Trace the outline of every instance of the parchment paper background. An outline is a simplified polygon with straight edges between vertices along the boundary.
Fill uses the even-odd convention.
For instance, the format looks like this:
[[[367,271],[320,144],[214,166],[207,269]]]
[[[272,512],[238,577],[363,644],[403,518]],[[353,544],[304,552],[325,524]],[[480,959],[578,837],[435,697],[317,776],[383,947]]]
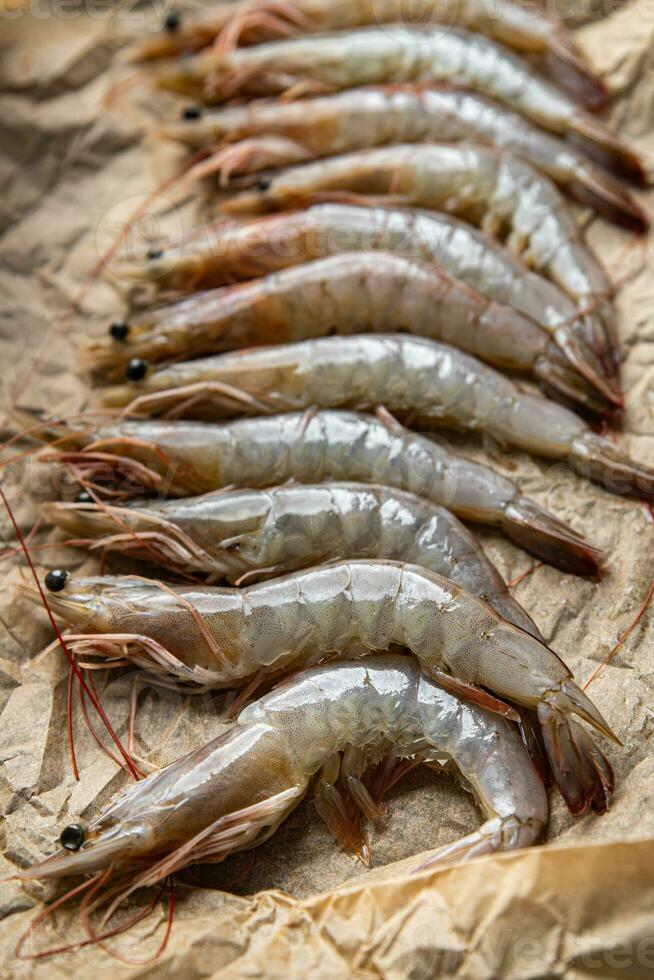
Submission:
[[[625,746],[609,749],[619,782],[610,814],[573,821],[555,795],[546,846],[415,877],[416,856],[476,827],[479,818],[470,797],[451,781],[417,771],[393,793],[388,819],[371,830],[373,865],[369,872],[339,850],[307,800],[255,857],[238,855],[205,877],[221,890],[178,889],[175,927],[166,954],[148,967],[121,963],[94,948],[39,962],[17,962],[13,950],[44,891],[35,885],[28,894],[11,881],[0,883],[0,952],[2,976],[341,977],[645,977],[654,974],[654,799],[652,614],[648,611],[612,663],[590,687],[594,698]],[[103,101],[110,87],[130,74],[117,60],[121,39],[160,19],[163,3],[109,17],[109,5],[37,4],[30,11],[0,3],[0,216],[0,354],[4,405],[19,391],[19,404],[65,414],[85,406],[85,385],[73,372],[75,336],[101,329],[125,311],[120,294],[100,279],[86,291],[79,315],[51,333],[120,224],[175,166],[175,151],[142,139],[145,121],[179,109],[137,79],[108,106]],[[4,558],[0,564],[0,733],[3,876],[51,851],[63,824],[92,815],[124,779],[79,726],[81,782],[72,780],[65,733],[66,672],[61,653],[37,656],[51,638],[42,616],[11,592],[24,573],[21,560]],[[582,530],[609,555],[609,570],[599,584],[540,567],[513,590],[583,683],[637,612],[654,577],[654,523],[641,504],[609,496],[568,471],[467,441],[461,445],[518,479],[525,492]],[[592,243],[617,283],[627,280],[617,295],[627,407],[622,441],[636,457],[654,463],[654,283],[651,247],[580,212]],[[654,6],[634,0],[607,11],[568,4],[565,13],[615,96],[610,121],[654,161]],[[159,766],[219,732],[218,706],[208,697],[192,699],[138,689],[136,751]],[[23,462],[2,470],[3,485],[26,532],[34,525],[41,500],[61,494],[58,475]],[[157,203],[155,218],[138,224],[139,239],[188,225],[202,207],[178,189]],[[495,535],[483,534],[484,545],[509,580],[531,567],[533,560]],[[124,736],[133,677],[109,678],[102,700]],[[115,944],[123,956],[142,960],[156,946],[156,918]],[[40,931],[39,945],[59,943],[78,933],[74,908]],[[37,552],[41,568],[80,566],[81,553],[59,547]],[[3,550],[14,545],[8,522],[3,521]],[[641,200],[654,214],[654,193]],[[36,371],[25,373],[43,346]]]

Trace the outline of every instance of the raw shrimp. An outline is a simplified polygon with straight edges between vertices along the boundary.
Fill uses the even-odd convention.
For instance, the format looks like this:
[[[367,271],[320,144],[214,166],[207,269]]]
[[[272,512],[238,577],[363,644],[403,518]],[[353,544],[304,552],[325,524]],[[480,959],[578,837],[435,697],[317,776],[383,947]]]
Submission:
[[[586,341],[595,348],[601,360],[609,364],[617,359],[611,339],[615,333],[611,286],[599,262],[583,242],[573,216],[554,184],[509,152],[469,144],[403,145],[365,150],[299,166],[268,177],[263,187],[238,195],[224,203],[223,210],[233,213],[260,213],[271,210],[282,210],[305,203],[325,192],[351,192],[355,195],[368,194],[413,206],[449,212],[476,225],[485,232],[504,241],[511,252],[553,281],[583,308],[595,309],[600,316],[587,317],[587,326],[595,332]]]
[[[489,299],[514,308],[546,329],[577,370],[612,404],[622,404],[615,382],[606,378],[605,367],[585,338],[595,333],[591,318],[581,313],[574,302],[553,283],[530,271],[521,261],[511,256],[502,246],[468,224],[438,212],[430,212],[325,204],[297,212],[242,222],[226,221],[195,230],[185,241],[150,253],[148,257],[117,261],[112,270],[116,276],[152,284],[157,288],[190,291],[199,287],[224,284],[258,276],[332,254],[365,251],[389,252],[437,264],[443,271],[469,285]]]
[[[209,49],[161,69],[157,76],[159,86],[212,102],[223,102],[237,95],[265,95],[286,92],[308,94],[378,83],[445,82],[485,94],[513,108],[541,127],[559,135],[573,137],[592,157],[617,174],[644,184],[646,177],[637,154],[558,89],[537,76],[525,61],[506,48],[476,34],[452,28],[414,29],[391,23],[387,26],[290,39],[234,50]]]
[[[140,500],[121,507],[83,502],[45,502],[41,512],[60,527],[105,548],[150,561],[157,557],[166,566],[209,575],[209,581],[222,578],[234,584],[272,576],[339,558],[382,558],[406,561],[433,570],[487,601],[503,618],[538,636],[535,624],[508,591],[504,581],[475,538],[450,511],[417,496],[388,487],[350,483],[333,483],[310,486],[284,486],[262,491],[251,490],[219,492],[182,500]]]
[[[251,104],[204,112],[195,118],[162,125],[159,134],[195,148],[209,149],[225,141],[230,142],[191,171],[198,176],[218,171],[224,185],[232,174],[248,174],[272,167],[282,166],[386,144],[428,142],[486,142],[510,151],[551,178],[560,188],[581,204],[590,207],[609,220],[641,233],[647,230],[650,220],[623,184],[588,159],[573,146],[531,124],[523,116],[475,93],[435,87],[405,86],[382,86],[343,91],[309,100],[284,102],[263,100]]]
[[[372,410],[381,405],[402,421],[419,429],[450,427],[487,433],[500,442],[537,455],[567,462],[577,471],[615,493],[654,499],[654,470],[634,462],[618,451],[610,440],[596,434],[575,414],[554,402],[522,392],[511,380],[469,355],[435,341],[399,335],[320,338],[296,344],[259,348],[174,364],[148,372],[142,381],[106,388],[101,393],[106,406],[127,406],[126,413],[216,420],[241,414],[266,415],[314,407]]]
[[[141,886],[151,885],[192,863],[221,861],[231,853],[258,845],[271,835],[302,799],[315,775],[316,807],[338,837],[368,863],[368,847],[358,827],[356,812],[379,818],[381,812],[365,783],[366,767],[390,748],[396,761],[406,758],[456,772],[473,792],[486,820],[480,828],[431,855],[429,865],[533,844],[547,823],[548,807],[545,791],[514,728],[504,719],[458,699],[422,673],[411,657],[379,656],[360,661],[321,665],[289,681],[244,709],[228,732],[119,793],[84,829],[75,825],[76,851],[62,849],[17,875],[24,880],[55,878],[97,872],[112,866],[112,897],[116,895],[116,879],[124,875],[122,899]]]
[[[361,26],[392,22],[414,24],[424,29],[442,23],[461,26],[488,37],[526,55],[544,55],[546,66],[559,84],[581,103],[595,110],[606,105],[607,94],[602,80],[585,62],[572,36],[561,22],[540,10],[507,0],[465,0],[454,5],[448,0],[303,0],[270,0],[264,3],[241,0],[236,3],[218,3],[199,13],[190,13],[175,21],[175,28],[138,42],[131,52],[136,59],[149,59],[196,51],[212,43],[221,32],[220,46],[225,47],[235,42],[258,42],[298,32],[341,31]]]
[[[241,589],[175,586],[136,577],[69,578],[49,599],[53,613],[77,631],[67,638],[68,647],[79,655],[132,661],[165,682],[197,683],[205,687],[236,687],[313,665],[322,660],[365,655],[399,646],[412,651],[425,671],[445,686],[487,708],[514,714],[499,698],[536,711],[551,771],[573,813],[584,811],[591,802],[601,811],[607,809],[611,782],[598,762],[595,745],[570,717],[576,714],[606,736],[615,738],[593,703],[577,686],[564,662],[541,641],[506,621],[488,605],[448,579],[414,565],[390,561],[353,561],[332,563]],[[35,602],[41,601],[35,590],[22,587]]]
[[[151,312],[140,313],[123,340],[115,341],[110,333],[103,338],[86,341],[79,352],[82,365],[102,375],[123,379],[128,361],[136,358],[154,362],[235,348],[314,337],[322,335],[400,330],[444,340],[497,366],[531,374],[550,389],[601,414],[607,405],[570,363],[547,333],[532,321],[511,308],[497,304],[432,265],[390,254],[365,252],[331,257],[284,270],[258,281],[194,295],[182,301]]]
[[[507,536],[543,559],[569,571],[595,574],[601,556],[584,538],[529,499],[522,496],[517,485],[486,466],[464,458],[442,444],[402,428],[390,418],[385,421],[353,413],[322,411],[243,420],[221,425],[189,422],[125,421],[101,428],[93,435],[68,431],[69,443],[78,448],[51,451],[42,458],[74,464],[77,474],[94,479],[128,480],[124,493],[138,485],[172,496],[188,496],[228,487],[265,488],[293,480],[303,483],[343,480],[380,484],[411,492],[452,510],[458,517],[501,527]]]

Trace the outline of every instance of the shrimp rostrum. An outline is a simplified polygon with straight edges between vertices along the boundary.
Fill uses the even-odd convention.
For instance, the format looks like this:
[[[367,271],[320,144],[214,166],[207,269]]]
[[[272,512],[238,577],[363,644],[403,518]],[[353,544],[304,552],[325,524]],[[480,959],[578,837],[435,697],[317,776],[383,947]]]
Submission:
[[[538,636],[534,622],[511,595],[498,571],[486,556],[475,536],[449,511],[415,495],[388,487],[351,483],[330,483],[298,486],[288,485],[265,490],[220,491],[187,499],[129,501],[122,505],[83,501],[43,503],[43,515],[78,538],[85,535],[89,545],[162,564],[172,570],[205,574],[209,584],[222,579],[236,585],[341,558],[378,558],[402,560],[427,568],[455,581],[493,606],[505,619]]]
[[[383,813],[365,781],[373,763],[384,755],[397,764],[403,759],[426,763],[437,770],[451,770],[471,789],[486,820],[480,828],[431,855],[428,865],[532,845],[545,827],[548,815],[547,796],[514,727],[504,719],[457,698],[420,671],[415,661],[404,656],[383,656],[316,667],[292,679],[242,710],[234,726],[225,734],[124,790],[84,827],[75,824],[76,851],[62,849],[17,875],[24,880],[95,874],[111,869],[108,918],[126,896],[196,862],[219,862],[232,853],[255,846],[267,839],[298,804],[313,782],[316,807],[343,844],[368,862],[368,848],[356,815],[377,818]]]
[[[461,456],[442,443],[406,430],[389,416],[381,419],[346,412],[319,411],[294,413],[218,424],[175,421],[122,421],[91,432],[75,432],[58,424],[59,447],[45,452],[41,459],[70,465],[78,479],[94,482],[99,493],[125,496],[144,489],[168,496],[185,497],[233,487],[264,488],[289,482],[314,483],[329,480],[346,480],[385,485],[412,492],[450,510],[464,519],[499,527],[514,542],[558,567],[581,574],[596,574],[601,556],[582,536],[521,493],[517,485],[490,468]]]
[[[232,353],[170,365],[151,372],[144,380],[104,389],[103,400],[108,406],[127,405],[126,413],[217,419],[241,414],[262,415],[313,407],[372,410],[381,405],[402,421],[419,429],[448,427],[483,432],[503,443],[538,455],[569,462],[577,471],[613,491],[654,499],[654,470],[621,454],[608,439],[594,433],[577,415],[552,401],[523,392],[505,376],[454,348],[429,340],[401,335],[378,335],[329,338]]]
[[[649,218],[622,183],[568,142],[541,129],[514,111],[476,93],[435,86],[394,86],[388,85],[348,90],[306,100],[287,101],[261,100],[243,105],[194,112],[193,117],[163,124],[158,134],[196,149],[214,150],[208,158],[194,165],[190,173],[197,178],[217,173],[221,186],[227,186],[232,175],[243,175],[378,146],[402,143],[481,143],[510,151],[554,181],[567,195],[611,221],[641,233],[649,228]]]
[[[503,699],[536,712],[549,765],[570,809],[577,814],[591,805],[601,812],[607,809],[613,782],[608,762],[572,716],[577,714],[604,735],[614,737],[595,705],[576,685],[568,668],[542,641],[502,619],[487,603],[433,572],[400,562],[363,560],[321,566],[241,589],[188,586],[172,587],[138,577],[70,578],[48,599],[54,614],[76,630],[67,640],[70,649],[85,657],[130,660],[166,683],[196,682],[204,687],[237,687],[334,658],[361,656],[401,646],[416,655],[426,673],[482,706],[507,714]],[[36,593],[24,587],[28,595],[38,602]]]
[[[167,19],[164,31],[137,43],[132,52],[134,58],[148,60],[199,50],[219,39],[219,47],[225,49],[237,43],[260,42],[295,33],[341,31],[371,24],[376,25],[391,22],[415,24],[423,28],[442,23],[466,27],[523,53],[545,55],[545,65],[556,72],[555,77],[578,101],[593,109],[601,108],[606,103],[606,90],[601,80],[584,61],[572,36],[558,19],[549,16],[542,11],[506,0],[494,0],[491,8],[486,0],[467,0],[454,6],[446,0],[263,0],[239,0],[231,3],[215,3],[199,12],[176,16],[172,24]]]

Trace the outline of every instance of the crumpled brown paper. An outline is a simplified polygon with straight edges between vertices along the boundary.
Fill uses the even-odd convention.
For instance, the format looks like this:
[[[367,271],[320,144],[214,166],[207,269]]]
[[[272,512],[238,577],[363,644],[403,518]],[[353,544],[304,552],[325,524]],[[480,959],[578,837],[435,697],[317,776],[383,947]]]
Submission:
[[[215,889],[178,887],[175,929],[165,955],[151,966],[127,965],[92,947],[46,961],[18,962],[14,945],[38,908],[39,886],[26,891],[5,880],[0,895],[2,975],[68,977],[147,975],[245,977],[434,977],[652,976],[654,964],[654,758],[652,751],[652,614],[648,612],[590,689],[593,697],[625,745],[608,750],[618,778],[615,799],[609,815],[572,820],[556,794],[545,846],[413,877],[418,855],[476,827],[480,818],[470,797],[452,781],[422,770],[409,775],[392,796],[388,819],[371,830],[373,861],[369,871],[339,850],[307,799],[255,857],[243,854],[199,875]],[[102,277],[89,285],[71,322],[56,326],[124,218],[175,168],[175,151],[142,138],[146,122],[178,108],[135,78],[105,105],[106,92],[131,73],[119,62],[121,39],[161,17],[161,6],[129,7],[109,18],[107,4],[31,6],[29,14],[15,0],[0,7],[0,113],[2,198],[0,349],[4,405],[19,393],[19,405],[66,414],[85,406],[85,385],[73,372],[74,336],[101,329],[124,312],[124,300]],[[38,655],[52,637],[42,618],[10,589],[25,574],[22,560],[3,557],[0,611],[0,799],[3,811],[1,877],[51,851],[63,824],[95,813],[125,780],[76,719],[80,782],[72,779],[65,728],[67,671],[60,652]],[[610,496],[565,469],[463,440],[463,447],[518,479],[528,494],[587,534],[609,556],[608,571],[599,584],[574,578],[541,566],[513,590],[583,683],[639,610],[654,575],[654,523],[642,504]],[[621,442],[643,461],[654,457],[654,281],[648,247],[581,212],[590,241],[621,288],[617,297],[627,406]],[[615,94],[610,121],[654,161],[654,12],[634,0],[603,13],[579,3],[564,11],[579,27],[579,39]],[[133,674],[98,679],[104,705],[125,738],[130,698],[137,699],[135,751],[156,766],[170,761],[220,731],[219,705],[210,696],[188,697],[140,688]],[[2,470],[3,486],[25,531],[33,526],[41,500],[62,494],[61,475],[22,461]],[[157,200],[154,215],[134,233],[146,238],[197,220],[197,207],[186,191],[174,188]],[[482,541],[509,581],[532,567],[533,560],[496,535],[483,533]],[[124,958],[143,959],[158,945],[157,916],[114,944]],[[80,935],[75,907],[40,929],[39,949]],[[98,566],[78,552],[60,546],[36,552],[41,568]],[[3,548],[15,545],[7,521],[3,522]],[[642,202],[654,214],[654,194],[641,194]]]

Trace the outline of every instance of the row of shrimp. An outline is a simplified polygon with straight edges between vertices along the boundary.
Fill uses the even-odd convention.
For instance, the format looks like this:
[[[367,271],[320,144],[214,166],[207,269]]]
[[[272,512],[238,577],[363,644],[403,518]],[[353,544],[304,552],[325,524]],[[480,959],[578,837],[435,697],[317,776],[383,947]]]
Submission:
[[[608,492],[654,500],[654,472],[596,429],[618,421],[623,404],[612,284],[582,234],[571,201],[634,233],[645,233],[650,221],[629,186],[648,183],[644,162],[593,114],[608,103],[607,90],[561,22],[511,0],[239,0],[209,4],[198,14],[169,11],[162,26],[127,52],[156,87],[194,99],[153,134],[194,151],[184,178],[216,195],[210,220],[179,237],[113,260],[108,274],[131,293],[132,309],[79,348],[79,367],[93,383],[92,416],[34,426],[49,442],[38,458],[66,469],[80,488],[75,498],[44,504],[42,517],[102,560],[100,574],[84,577],[54,567],[36,587],[19,586],[25,599],[45,604],[81,686],[87,670],[135,668],[146,682],[187,692],[233,690],[236,719],[227,733],[125,789],[89,823],[65,826],[59,852],[18,873],[21,880],[86,875],[86,905],[101,916],[88,941],[116,935],[113,918],[127,897],[197,862],[215,862],[267,839],[310,790],[318,811],[343,847],[369,862],[371,846],[362,821],[383,819],[385,793],[418,762],[456,773],[472,791],[486,819],[480,829],[424,858],[421,868],[533,844],[548,825],[547,787],[555,784],[573,815],[607,811],[615,787],[611,765],[585,726],[618,743],[609,724],[515,598],[465,522],[496,528],[522,549],[567,573],[597,577],[605,558],[583,535],[523,493],[517,482],[453,448],[442,434],[456,429],[573,469]],[[131,562],[132,574],[105,575],[105,561]]]

